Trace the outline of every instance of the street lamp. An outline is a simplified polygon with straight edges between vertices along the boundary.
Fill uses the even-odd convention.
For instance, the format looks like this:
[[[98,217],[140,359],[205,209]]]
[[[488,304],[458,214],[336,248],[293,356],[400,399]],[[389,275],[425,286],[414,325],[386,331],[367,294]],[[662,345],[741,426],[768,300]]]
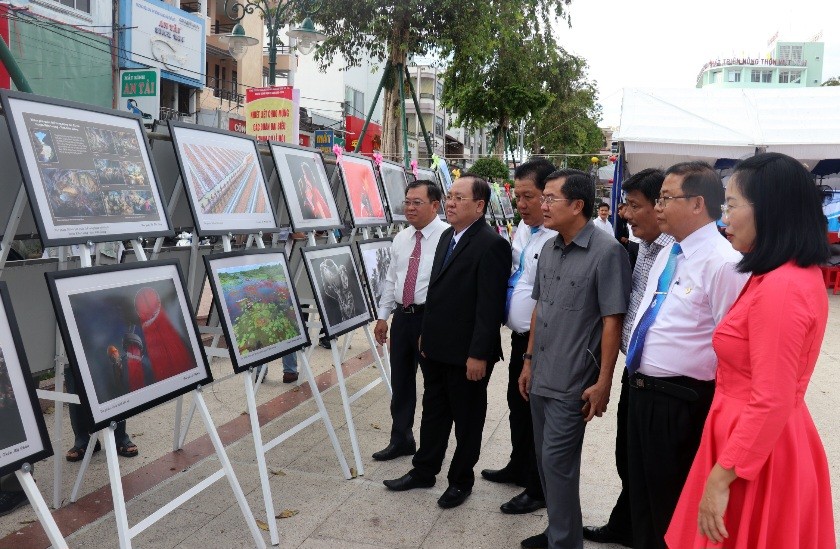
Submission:
[[[229,52],[234,59],[238,62],[243,58],[248,47],[255,45],[260,41],[255,38],[246,35],[244,27],[238,22],[230,33],[220,36],[221,43],[227,43]]]
[[[297,39],[296,49],[303,55],[308,55],[314,50],[318,43],[326,40],[326,35],[316,30],[314,23],[311,18],[306,17],[299,28],[291,29],[285,34],[291,38]]]
[[[317,12],[320,8],[323,0],[225,0],[224,9],[225,13],[231,20],[239,22],[248,14],[259,12],[265,24],[269,42],[268,46],[269,60],[269,85],[275,85],[276,79],[276,64],[279,30],[286,24],[287,16],[293,12],[301,12],[307,15],[300,28],[290,30],[287,34],[291,37],[300,39],[301,43],[298,49],[303,55],[310,53],[318,42],[322,41],[327,37],[316,30],[314,24],[308,16]],[[230,49],[232,42],[235,38],[231,37],[228,41]],[[237,46],[241,48],[247,47],[240,42]],[[246,36],[242,28],[242,37],[254,39]],[[233,33],[224,36],[230,37]]]

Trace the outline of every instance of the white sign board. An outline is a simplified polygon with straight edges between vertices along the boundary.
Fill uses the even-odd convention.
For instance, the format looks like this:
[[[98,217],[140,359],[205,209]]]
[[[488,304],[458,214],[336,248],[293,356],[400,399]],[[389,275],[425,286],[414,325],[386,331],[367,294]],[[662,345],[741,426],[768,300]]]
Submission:
[[[163,71],[194,81],[198,86],[204,83],[206,38],[204,19],[156,0],[128,0],[124,24],[127,28],[126,33],[126,52],[131,61],[159,68]]]

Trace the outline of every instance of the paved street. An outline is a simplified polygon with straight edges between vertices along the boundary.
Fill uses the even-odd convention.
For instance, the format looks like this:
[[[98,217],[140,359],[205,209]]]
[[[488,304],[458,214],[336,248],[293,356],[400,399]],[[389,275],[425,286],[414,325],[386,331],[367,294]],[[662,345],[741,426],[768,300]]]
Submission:
[[[498,486],[478,478],[472,496],[459,508],[443,511],[434,502],[447,486],[444,474],[434,488],[395,494],[385,489],[381,480],[402,475],[411,465],[407,457],[384,463],[373,461],[369,455],[387,445],[390,423],[386,388],[381,384],[354,402],[352,409],[364,461],[364,477],[344,481],[323,424],[314,423],[266,454],[277,515],[288,509],[290,518],[277,519],[282,547],[322,548],[415,547],[515,548],[523,538],[541,531],[547,523],[544,511],[522,516],[502,515],[498,506],[520,490],[514,487]],[[175,405],[169,403],[129,421],[128,429],[140,450],[140,457],[119,460],[127,496],[129,523],[133,525],[216,470],[219,465],[198,417],[192,426],[184,450],[172,453],[172,429]],[[153,548],[252,547],[252,541],[227,482],[221,480],[136,537],[133,546]],[[821,356],[806,399],[827,448],[833,486],[835,523],[840,524],[840,424],[836,408],[840,398],[840,295],[830,296],[831,316]],[[205,397],[240,482],[257,520],[266,521],[253,444],[246,415],[243,382],[239,376],[205,389]],[[54,514],[71,547],[118,547],[104,452],[96,453],[83,483],[79,502],[64,506]],[[584,446],[581,494],[585,525],[605,523],[619,488],[614,466],[615,406],[588,427]],[[257,395],[263,438],[267,441],[317,411],[307,389],[282,384],[279,360]],[[505,397],[506,367],[500,363],[492,375],[483,450],[477,470],[505,465],[510,449]],[[351,445],[328,350],[315,348],[312,366],[348,461],[353,466]],[[0,548],[37,548],[49,546],[30,506],[0,519]],[[378,377],[361,332],[356,332],[344,366],[351,394]],[[38,464],[34,475],[48,503],[52,500],[53,459]],[[67,499],[79,464],[66,464],[62,498]],[[230,372],[229,360],[215,359],[212,368],[218,378]],[[65,442],[55,450],[62,460],[72,438],[65,420]],[[53,416],[47,415],[47,426],[52,426]],[[415,428],[419,427],[419,408]]]

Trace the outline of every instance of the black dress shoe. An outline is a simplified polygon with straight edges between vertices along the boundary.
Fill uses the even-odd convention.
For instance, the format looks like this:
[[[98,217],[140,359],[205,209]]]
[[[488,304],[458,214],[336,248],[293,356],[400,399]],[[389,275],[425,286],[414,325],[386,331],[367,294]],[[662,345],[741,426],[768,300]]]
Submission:
[[[416,453],[416,447],[415,443],[399,445],[392,442],[384,449],[377,452],[372,455],[373,459],[379,461],[386,461],[394,459],[398,457],[413,455]]]
[[[440,507],[446,509],[453,508],[461,505],[471,493],[471,488],[460,488],[450,485],[437,502]]]
[[[515,474],[509,465],[501,469],[495,470],[485,469],[480,472],[483,478],[491,482],[515,484],[524,487],[525,485],[525,480],[519,475]]]
[[[393,491],[404,491],[419,488],[428,488],[433,487],[435,483],[435,478],[430,481],[416,478],[409,473],[404,475],[400,478],[388,480],[384,480],[383,483],[387,488]]]
[[[609,524],[598,527],[583,527],[583,538],[587,540],[599,543],[608,543],[619,544],[628,547],[633,547],[632,537],[622,535],[610,528]]]
[[[525,539],[521,541],[521,547],[524,549],[548,549],[548,541],[546,533],[541,533]]]
[[[545,501],[531,497],[525,492],[524,492],[512,498],[507,502],[500,506],[501,511],[506,514],[524,514],[533,512],[546,506]]]

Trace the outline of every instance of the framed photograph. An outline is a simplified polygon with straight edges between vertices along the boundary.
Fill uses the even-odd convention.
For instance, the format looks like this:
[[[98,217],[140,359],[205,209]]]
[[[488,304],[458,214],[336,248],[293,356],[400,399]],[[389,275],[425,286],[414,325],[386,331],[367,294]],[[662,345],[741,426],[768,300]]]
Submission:
[[[199,236],[233,233],[246,234],[276,230],[276,218],[271,204],[256,139],[242,134],[170,121],[169,126],[183,183],[187,191],[188,200],[195,222],[196,230]]]
[[[321,152],[315,149],[271,142],[270,148],[276,169],[279,175],[283,195],[289,211],[290,222],[294,231],[308,231],[330,229],[343,227],[329,182]]]
[[[514,208],[511,200],[509,195],[503,190],[502,190],[499,197],[502,213],[505,220],[514,220]]]
[[[444,190],[444,194],[448,193],[453,183],[451,175],[447,166],[444,162],[438,162],[437,173],[439,174],[441,183]]]
[[[385,280],[391,260],[392,238],[383,238],[381,239],[372,239],[356,242],[371,305],[374,317],[376,317],[380,301],[384,291]]]
[[[0,475],[5,475],[19,469],[23,463],[32,463],[54,455],[36,394],[36,387],[26,357],[11,304],[8,287],[5,282],[0,282],[0,427]]]
[[[46,247],[91,242],[100,242],[173,235],[141,119],[132,114],[18,92],[3,90],[0,96],[19,165],[42,243]]]
[[[212,380],[179,265],[176,260],[144,262],[46,273],[47,282],[69,361],[77,382],[82,408],[89,413],[95,428],[102,429],[111,422],[125,419],[190,391]]]
[[[350,209],[352,219],[354,227],[379,226],[388,224],[383,201],[377,181],[373,161],[361,155],[348,154],[343,154],[340,164],[341,172],[345,191]]]
[[[371,316],[365,301],[360,277],[355,262],[350,244],[337,244],[329,246],[307,247],[302,249],[304,263],[311,282],[313,292],[327,337],[332,338],[339,336],[371,321]]]
[[[238,373],[254,366],[266,363],[309,345],[310,341],[300,310],[300,305],[293,285],[288,263],[284,254],[276,249],[260,249],[218,254],[204,257],[216,306],[222,314],[222,327],[228,342],[228,347],[234,371]]]
[[[490,204],[487,210],[486,218],[489,220],[495,219],[500,224],[504,218],[500,196],[491,184]]]
[[[406,172],[403,166],[398,163],[383,160],[379,166],[379,170],[385,194],[391,214],[392,222],[406,222],[403,203],[405,199],[407,180]]]
[[[425,168],[417,168],[417,180],[429,180],[435,182],[441,190],[443,196],[445,196],[447,191],[444,190],[439,180],[435,171]],[[445,199],[442,198],[438,211],[438,217],[443,220],[446,220],[445,211]]]

